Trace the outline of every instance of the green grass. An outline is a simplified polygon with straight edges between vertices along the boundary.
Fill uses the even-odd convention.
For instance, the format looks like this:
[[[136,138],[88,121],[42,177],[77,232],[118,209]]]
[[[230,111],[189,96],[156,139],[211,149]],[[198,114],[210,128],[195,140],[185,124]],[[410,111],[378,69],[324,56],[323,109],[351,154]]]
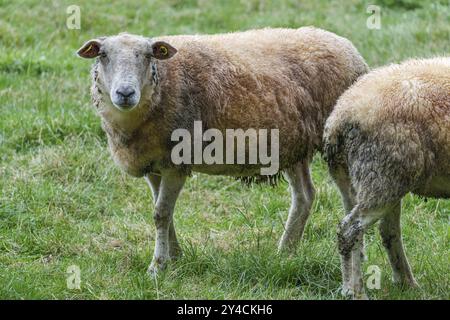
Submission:
[[[248,188],[229,178],[195,174],[188,182],[177,204],[175,221],[185,255],[155,281],[147,277],[145,271],[151,259],[154,241],[151,195],[144,181],[128,177],[116,168],[109,157],[105,137],[89,100],[89,62],[77,58],[74,53],[83,42],[93,37],[125,31],[147,35],[190,33],[215,33],[269,26],[295,27],[313,25],[333,31],[352,40],[372,67],[413,57],[450,55],[449,1],[374,1],[382,7],[382,30],[366,29],[366,1],[245,1],[167,0],[149,1],[142,6],[139,1],[77,1],[81,8],[81,30],[69,30],[65,27],[66,9],[73,1],[0,1],[0,298],[63,299],[170,298],[339,299],[340,271],[335,232],[343,211],[336,189],[326,172],[325,164],[316,156],[313,174],[318,193],[304,239],[294,256],[279,256],[275,254],[277,241],[281,235],[289,204],[286,182],[275,188],[260,185]],[[449,299],[449,222],[450,204],[448,200],[423,200],[407,195],[402,218],[405,245],[414,272],[422,287],[417,290],[401,290],[390,283],[391,271],[377,232],[373,230],[367,237],[368,265],[378,265],[382,271],[382,289],[369,291],[369,296],[378,299]],[[66,268],[77,264],[81,270],[81,290],[69,290],[66,285]]]

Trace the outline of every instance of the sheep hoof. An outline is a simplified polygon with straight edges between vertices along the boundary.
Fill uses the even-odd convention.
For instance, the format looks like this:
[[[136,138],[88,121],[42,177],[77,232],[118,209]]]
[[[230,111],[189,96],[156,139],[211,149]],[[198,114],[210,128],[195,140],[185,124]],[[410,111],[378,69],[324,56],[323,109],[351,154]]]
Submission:
[[[161,258],[156,258],[158,259],[154,259],[150,265],[147,270],[147,274],[153,278],[157,277],[162,271],[166,269],[167,264],[166,260]]]
[[[341,289],[341,295],[345,298],[350,298],[354,296],[353,290],[346,285],[343,285]]]
[[[368,297],[364,291],[363,292],[355,293],[354,289],[347,285],[343,285],[341,290],[341,294],[344,298],[356,300],[369,300]]]
[[[291,239],[284,239],[279,243],[277,253],[280,254],[286,253],[291,254],[295,253],[298,241]]]
[[[363,292],[356,294],[353,295],[353,300],[369,300],[368,296]]]
[[[156,278],[158,276],[158,272],[157,268],[154,267],[156,266],[150,265],[147,270],[147,274],[152,278]]]

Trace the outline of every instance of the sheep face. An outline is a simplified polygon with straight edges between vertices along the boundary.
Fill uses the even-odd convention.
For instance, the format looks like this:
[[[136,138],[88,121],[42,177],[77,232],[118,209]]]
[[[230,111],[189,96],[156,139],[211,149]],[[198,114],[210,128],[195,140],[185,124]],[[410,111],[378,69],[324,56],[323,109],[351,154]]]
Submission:
[[[78,50],[77,54],[81,57],[90,59],[95,57],[98,62],[98,84],[101,91],[109,93],[109,100],[113,106],[122,111],[129,111],[139,105],[142,96],[150,96],[157,82],[157,72],[155,63],[155,59],[167,59],[171,57],[176,53],[176,49],[167,43],[160,41],[154,42],[148,38],[127,34],[121,34],[116,36],[106,37],[91,40],[87,42]]]

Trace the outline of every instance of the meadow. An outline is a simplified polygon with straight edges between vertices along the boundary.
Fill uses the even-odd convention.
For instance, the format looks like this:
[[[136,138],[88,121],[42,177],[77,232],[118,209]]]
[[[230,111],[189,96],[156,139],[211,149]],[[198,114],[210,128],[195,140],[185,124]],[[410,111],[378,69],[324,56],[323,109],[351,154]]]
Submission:
[[[336,242],[336,226],[344,213],[337,190],[330,178],[320,154],[315,157],[313,172],[317,195],[303,241],[293,255],[276,255],[277,242],[282,233],[290,201],[287,183],[283,182],[275,187],[255,185],[248,187],[230,178],[195,174],[189,179],[176,207],[175,222],[184,255],[156,279],[149,278],[145,271],[152,257],[154,241],[151,194],[144,180],[127,176],[114,165],[109,155],[105,136],[89,99],[90,63],[77,57],[74,52],[88,39],[124,31],[149,36],[170,34],[220,33],[262,27],[295,27],[314,25],[334,32],[351,40],[372,68],[412,57],[430,57],[450,54],[450,6],[448,0],[432,1],[407,0],[359,1],[230,0],[76,1],[0,0],[0,299],[335,299],[340,299],[340,265]],[[391,269],[375,227],[366,238],[368,260],[364,266],[377,265],[381,271],[381,288],[367,291],[373,299],[450,299],[450,238],[449,234],[450,200],[421,199],[409,194],[404,200],[402,217],[404,244],[414,273],[421,287],[415,290],[398,288],[391,283]],[[366,10],[370,2],[381,7],[381,30],[366,28],[366,21],[370,15]],[[81,29],[66,28],[67,6],[77,4],[81,11]],[[79,266],[81,279],[80,290],[67,287],[68,266]]]

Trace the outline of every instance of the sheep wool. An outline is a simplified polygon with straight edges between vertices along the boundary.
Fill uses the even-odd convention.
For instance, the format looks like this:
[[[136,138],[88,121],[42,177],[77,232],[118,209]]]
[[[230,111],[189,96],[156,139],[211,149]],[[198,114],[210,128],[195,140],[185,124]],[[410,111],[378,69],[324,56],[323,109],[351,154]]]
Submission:
[[[410,60],[398,65],[392,65],[374,70],[361,78],[340,97],[335,108],[326,122],[324,136],[324,148],[331,175],[339,187],[347,214],[340,225],[338,235],[339,249],[342,256],[344,285],[343,292],[358,297],[364,297],[360,265],[360,256],[363,234],[369,226],[380,220],[380,232],[394,272],[394,280],[415,287],[416,282],[413,276],[403,248],[400,230],[401,199],[406,193],[411,192],[423,197],[450,198],[450,58],[434,58],[421,60]]]

